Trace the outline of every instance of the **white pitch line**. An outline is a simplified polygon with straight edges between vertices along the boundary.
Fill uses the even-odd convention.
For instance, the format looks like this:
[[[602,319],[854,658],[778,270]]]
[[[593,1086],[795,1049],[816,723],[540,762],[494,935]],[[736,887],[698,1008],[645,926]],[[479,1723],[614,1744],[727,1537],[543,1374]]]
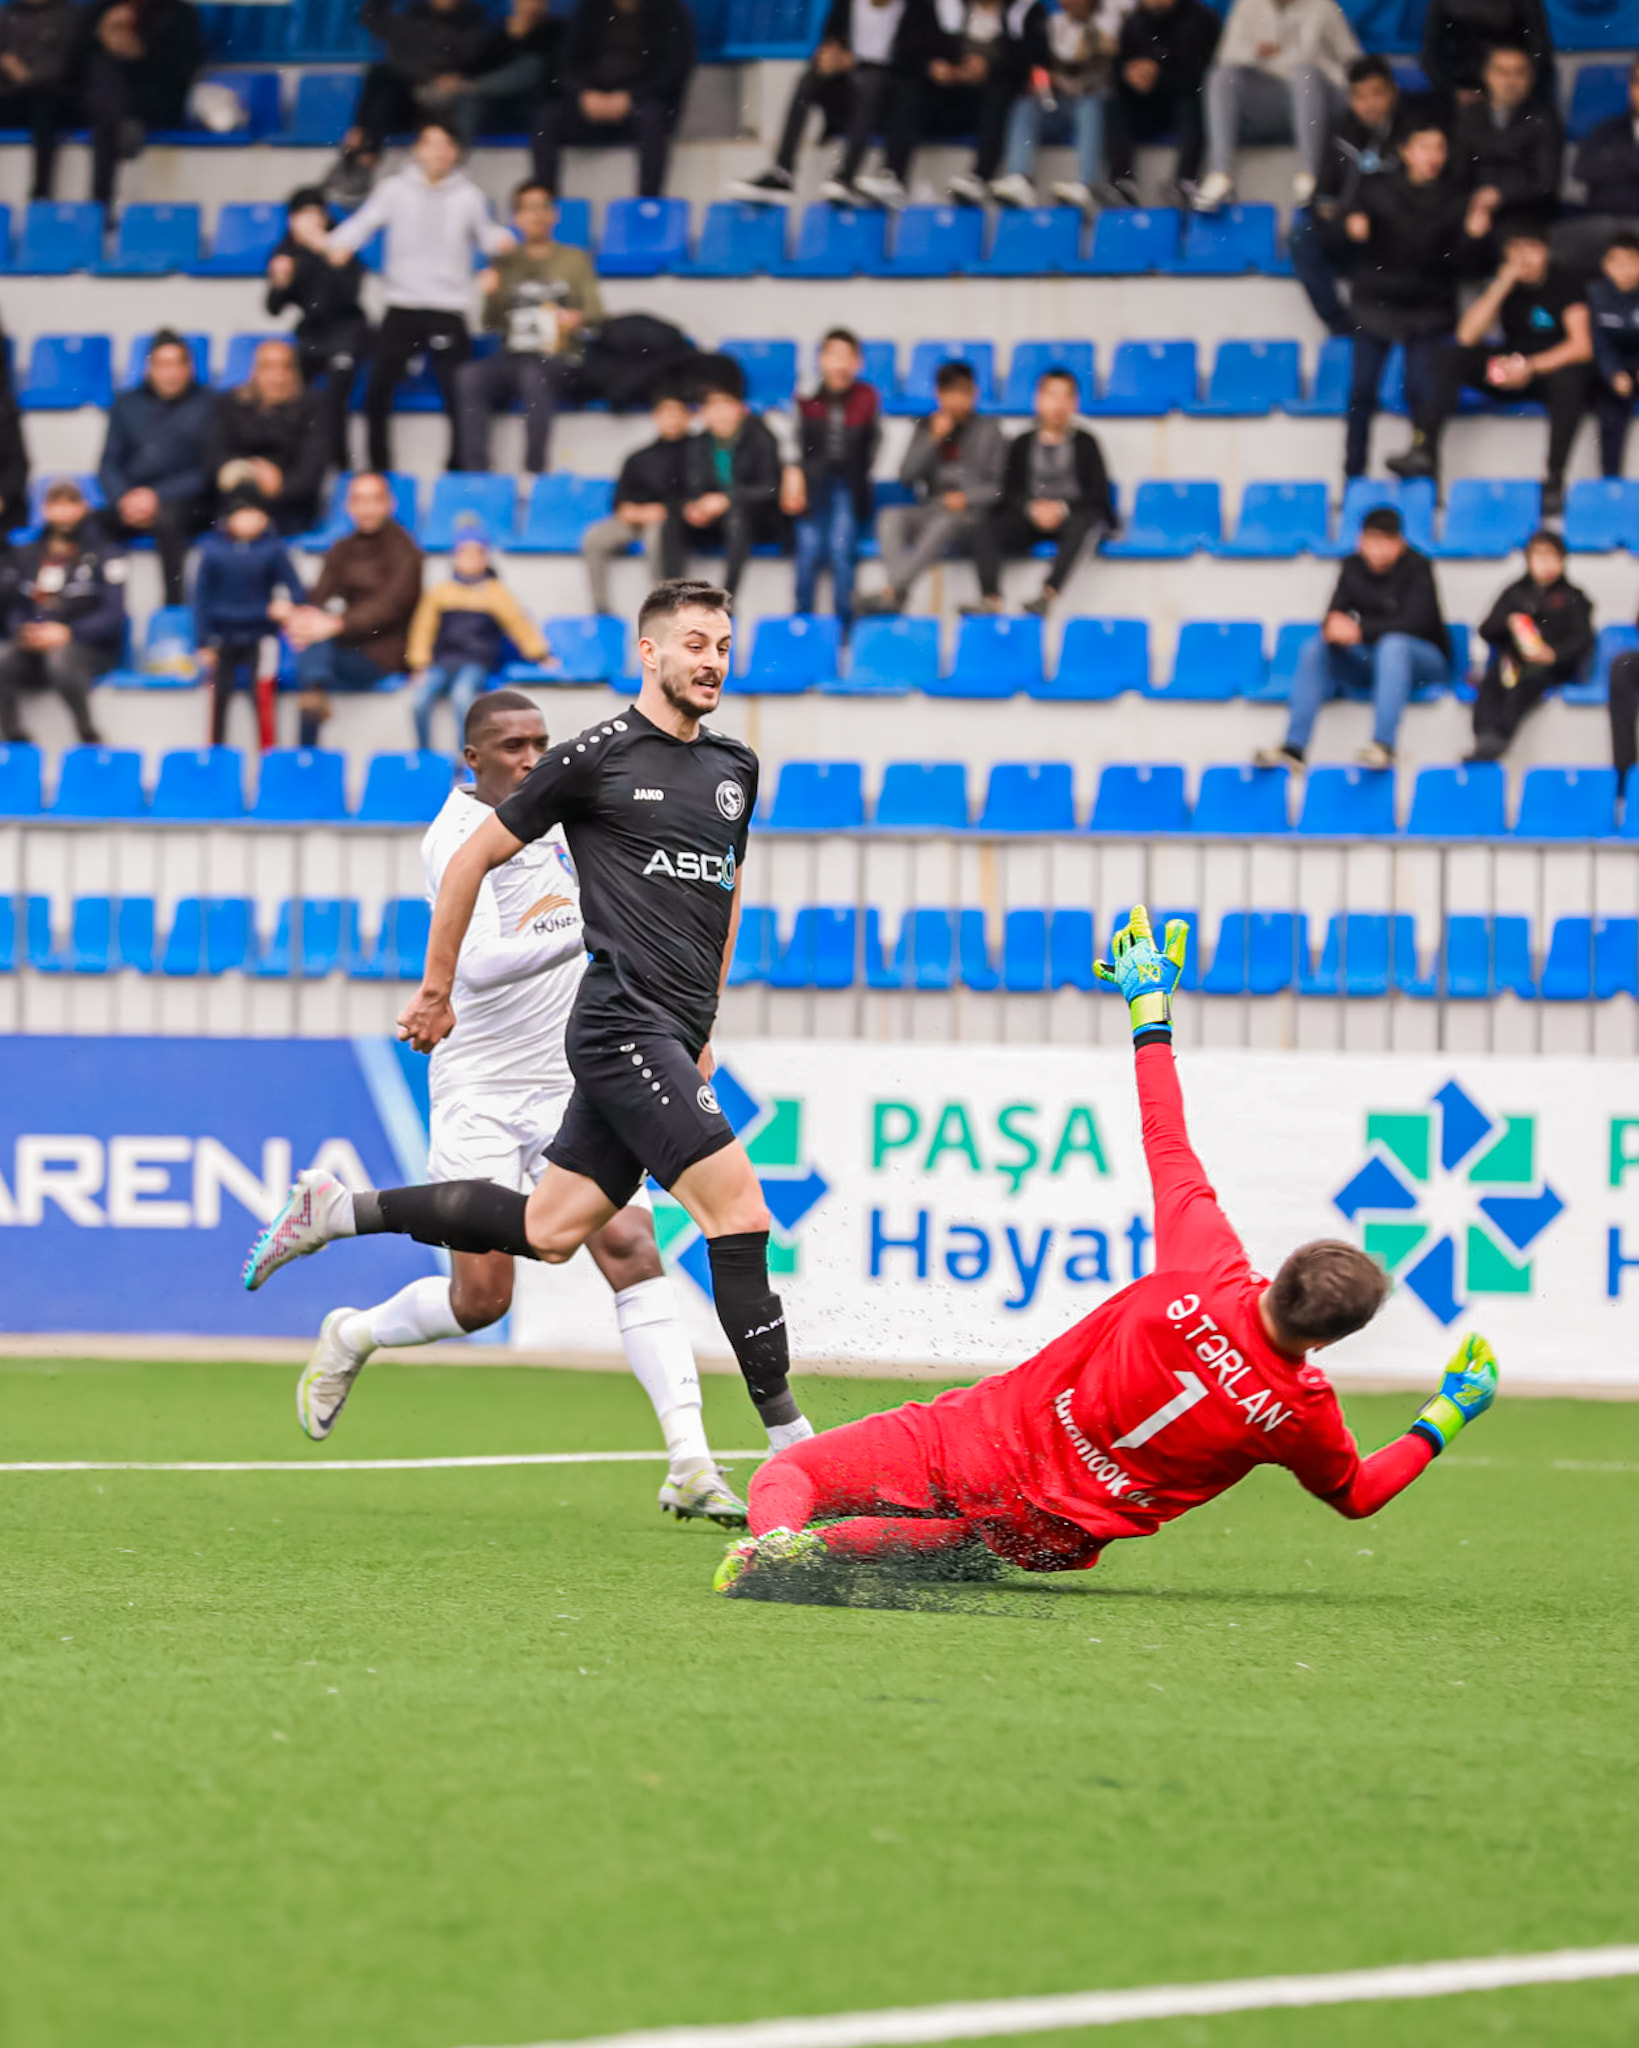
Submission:
[[[507,1454],[364,1460],[321,1459],[278,1461],[191,1461],[169,1462],[110,1461],[37,1461],[0,1463],[0,1474],[116,1472],[244,1473],[400,1471],[535,1466],[576,1466],[669,1461],[665,1450],[572,1452],[568,1453]],[[765,1451],[740,1450],[717,1452],[720,1459],[762,1459]]]
[[[992,2000],[714,2026],[683,2026],[626,2033],[571,2042],[531,2044],[531,2048],[892,2048],[1119,2024],[1130,2021],[1363,2002],[1400,2001],[1526,1986],[1639,1976],[1639,1944],[1522,1955],[1431,1962],[1315,1975],[1272,1977]]]

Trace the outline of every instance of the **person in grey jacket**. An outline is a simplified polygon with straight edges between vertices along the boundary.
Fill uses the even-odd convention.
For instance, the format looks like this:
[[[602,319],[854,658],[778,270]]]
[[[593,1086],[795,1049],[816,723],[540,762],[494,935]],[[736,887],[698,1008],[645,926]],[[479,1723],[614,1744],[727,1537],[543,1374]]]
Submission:
[[[939,409],[917,424],[901,467],[900,481],[916,493],[917,503],[884,508],[877,528],[888,584],[862,601],[860,609],[876,613],[901,611],[918,576],[939,561],[969,546],[977,528],[1000,499],[1008,445],[998,422],[978,415],[976,381],[966,363],[946,362],[934,378]]]
[[[52,198],[56,153],[62,130],[70,126],[84,13],[75,0],[10,0],[0,10],[0,127],[27,127],[33,146],[32,200],[41,201]]]

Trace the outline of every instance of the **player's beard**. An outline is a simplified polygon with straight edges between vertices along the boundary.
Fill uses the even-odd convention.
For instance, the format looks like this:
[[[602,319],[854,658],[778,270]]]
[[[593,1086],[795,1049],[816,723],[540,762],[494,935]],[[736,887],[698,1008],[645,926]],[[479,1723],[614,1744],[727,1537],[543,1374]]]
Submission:
[[[724,673],[718,668],[672,661],[662,652],[658,667],[658,678],[662,693],[670,704],[690,720],[697,722],[715,707],[716,697],[708,705],[696,701],[695,691],[707,686],[720,695]]]

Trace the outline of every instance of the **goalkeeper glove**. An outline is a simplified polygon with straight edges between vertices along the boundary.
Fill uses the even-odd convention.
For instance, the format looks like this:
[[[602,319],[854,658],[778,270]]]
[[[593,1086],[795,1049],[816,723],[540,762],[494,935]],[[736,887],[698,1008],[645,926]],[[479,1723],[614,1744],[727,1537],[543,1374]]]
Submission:
[[[1097,979],[1115,984],[1128,1003],[1135,1043],[1151,1037],[1171,1036],[1171,995],[1182,975],[1188,939],[1188,925],[1180,919],[1167,923],[1163,948],[1157,950],[1146,907],[1135,904],[1127,924],[1114,933],[1111,944],[1112,960],[1095,962],[1094,971]]]
[[[1495,1400],[1499,1372],[1493,1352],[1484,1338],[1471,1333],[1447,1367],[1439,1392],[1420,1413],[1410,1428],[1430,1442],[1437,1454],[1447,1447],[1465,1424],[1487,1410]]]

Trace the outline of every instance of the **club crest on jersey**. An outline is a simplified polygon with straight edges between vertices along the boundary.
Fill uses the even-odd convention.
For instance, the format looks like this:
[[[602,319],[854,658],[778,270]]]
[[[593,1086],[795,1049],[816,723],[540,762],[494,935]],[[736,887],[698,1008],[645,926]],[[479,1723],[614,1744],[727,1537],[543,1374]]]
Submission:
[[[736,822],[742,815],[745,808],[745,795],[743,787],[737,781],[725,780],[718,784],[715,793],[716,804],[722,816],[730,822]]]
[[[701,1110],[708,1115],[720,1115],[720,1106],[715,1092],[710,1083],[703,1083],[697,1092],[697,1103]]]
[[[718,885],[729,892],[734,888],[736,869],[735,855],[732,848],[722,855],[685,848],[672,853],[657,847],[650,857],[643,871],[645,877],[658,874],[677,880],[696,880]]]

